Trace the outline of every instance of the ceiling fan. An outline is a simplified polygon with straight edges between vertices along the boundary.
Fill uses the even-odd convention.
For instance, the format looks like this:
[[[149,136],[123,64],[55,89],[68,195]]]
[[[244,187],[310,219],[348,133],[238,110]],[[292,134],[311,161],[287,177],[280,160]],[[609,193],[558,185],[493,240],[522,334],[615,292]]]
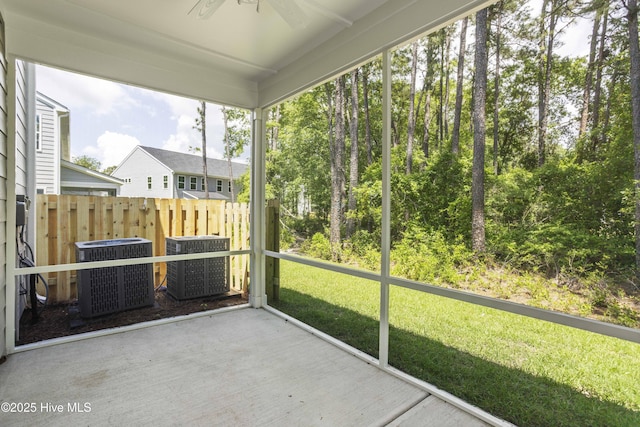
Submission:
[[[262,0],[269,3],[293,29],[298,29],[306,27],[308,18],[295,0]],[[187,15],[195,16],[199,19],[209,19],[213,14],[226,0],[198,0],[198,1]],[[255,4],[259,13],[261,0],[236,0],[238,4]]]

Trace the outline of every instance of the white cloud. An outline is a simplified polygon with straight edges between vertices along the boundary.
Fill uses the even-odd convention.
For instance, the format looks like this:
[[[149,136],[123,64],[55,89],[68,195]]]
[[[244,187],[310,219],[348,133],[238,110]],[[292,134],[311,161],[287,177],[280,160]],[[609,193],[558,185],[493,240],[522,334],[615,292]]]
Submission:
[[[171,119],[176,121],[176,131],[167,138],[162,145],[164,149],[187,152],[189,147],[201,147],[201,139],[198,131],[193,128],[197,114],[197,110],[200,106],[200,101],[164,93],[152,91],[148,93],[157,100],[166,103],[170,107],[172,114]],[[207,156],[213,158],[222,158],[223,154],[223,138],[224,130],[222,113],[219,105],[207,103],[206,108],[207,146]]]
[[[119,116],[126,115],[152,123],[156,120],[165,120],[163,128],[168,130],[163,139],[144,143],[175,151],[188,152],[189,147],[201,147],[201,140],[199,132],[193,128],[200,101],[138,87],[125,85],[109,81],[37,65],[37,89],[69,108],[73,114],[82,111],[95,129],[104,126],[102,134],[94,144],[90,142],[94,137],[89,138],[72,135],[72,147],[78,151],[101,161],[103,167],[118,164],[136,144],[140,144],[139,140],[126,134],[127,129],[135,130],[131,123],[121,125],[117,130],[124,133],[117,133],[107,130],[119,121]],[[207,102],[207,156],[214,158],[222,158],[224,150],[223,143],[223,120],[220,106]],[[78,135],[84,130],[76,122],[71,131],[78,129]],[[93,116],[96,121],[94,124],[88,116]],[[167,118],[167,106],[170,114]],[[83,146],[88,143],[92,146]]]
[[[135,146],[140,145],[140,141],[133,136],[107,131],[97,138],[97,146],[89,146],[84,148],[83,154],[97,159],[101,162],[102,168],[117,165],[132,151]]]
[[[176,127],[176,132],[163,142],[163,149],[181,152],[188,153],[190,147],[196,148],[200,148],[202,144],[200,133],[194,128],[196,115],[197,113],[195,107],[186,113],[181,114],[177,117],[171,117],[177,122]],[[207,157],[214,158],[222,158],[221,142],[222,138],[216,135],[218,127],[214,125],[216,118],[211,116],[210,111],[216,111],[216,109],[207,108]],[[180,101],[172,105],[176,106],[175,112],[182,107],[188,107],[185,105],[180,105]],[[222,122],[221,114],[218,120]]]
[[[191,115],[195,116],[200,102],[190,98],[182,97],[161,92],[152,91],[148,91],[148,95],[154,99],[169,105],[173,116],[178,117],[182,115]]]
[[[161,148],[169,150],[187,153],[190,147],[199,147],[201,144],[197,131],[193,128],[194,122],[195,124],[194,118],[187,115],[181,115],[177,118],[176,133],[170,135]]]
[[[126,86],[106,80],[86,76],[43,66],[37,66],[37,90],[59,102],[72,110],[83,109],[100,116],[110,114],[120,110],[140,106],[139,102],[129,93]]]

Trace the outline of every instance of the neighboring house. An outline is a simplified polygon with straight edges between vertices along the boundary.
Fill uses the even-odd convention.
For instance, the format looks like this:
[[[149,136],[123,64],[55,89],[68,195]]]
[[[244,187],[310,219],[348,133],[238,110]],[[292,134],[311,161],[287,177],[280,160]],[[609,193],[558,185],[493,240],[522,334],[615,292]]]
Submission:
[[[62,194],[112,196],[118,195],[122,182],[118,179],[75,164],[71,162],[70,145],[70,112],[68,108],[40,92],[36,92],[35,132],[34,136],[36,160],[35,168],[36,172],[36,191],[40,194]]]
[[[69,119],[70,113],[69,109],[46,95],[36,92],[35,138],[36,162],[36,189],[38,193],[55,194],[60,194],[60,167],[61,159],[70,161],[70,132]]]
[[[113,172],[112,176],[120,178],[123,182],[121,196],[139,197],[204,199],[204,181],[202,157],[198,155],[182,153],[145,146],[136,146]],[[231,181],[229,177],[229,166],[226,160],[207,158],[207,169],[209,193],[209,199],[231,200]],[[248,165],[232,162],[232,171],[234,194],[237,195],[241,189],[237,179],[248,170]]]
[[[81,195],[108,196],[119,196],[123,182],[119,179],[87,168],[65,160],[61,160],[61,171],[60,194]]]

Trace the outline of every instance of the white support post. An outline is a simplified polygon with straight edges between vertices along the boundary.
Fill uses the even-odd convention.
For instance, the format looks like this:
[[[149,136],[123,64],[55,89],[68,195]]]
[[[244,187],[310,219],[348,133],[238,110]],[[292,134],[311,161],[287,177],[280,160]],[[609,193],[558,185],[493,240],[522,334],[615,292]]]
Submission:
[[[382,94],[383,98],[382,107],[383,122],[382,131],[382,185],[381,264],[380,295],[379,349],[379,363],[381,368],[388,368],[389,338],[389,289],[390,267],[390,227],[391,205],[391,116],[391,55],[388,49],[382,53],[382,65],[383,83]]]
[[[16,90],[15,57],[9,56],[7,60],[7,139],[6,190],[7,197],[6,204],[6,266],[5,311],[6,315],[5,322],[5,351],[9,354],[13,353],[15,349],[16,327],[16,279],[15,275],[16,265],[16,167]]]
[[[260,108],[253,110],[252,117],[253,121],[251,167],[251,216],[250,225],[251,247],[250,286],[249,302],[255,308],[266,306],[265,271],[265,229],[265,208],[266,204],[265,195],[265,157],[266,153],[265,144],[265,112]]]

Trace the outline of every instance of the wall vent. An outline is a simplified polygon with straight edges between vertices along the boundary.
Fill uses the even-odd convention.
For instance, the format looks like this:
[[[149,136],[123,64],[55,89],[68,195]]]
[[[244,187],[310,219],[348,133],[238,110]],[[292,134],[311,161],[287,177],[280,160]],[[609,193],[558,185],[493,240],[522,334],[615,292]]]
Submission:
[[[154,305],[153,263],[135,265],[97,268],[78,270],[78,300],[81,317],[93,317],[125,310]],[[148,257],[152,257],[152,242],[146,239],[138,238],[119,239],[81,242],[76,242],[76,262],[87,262]]]
[[[200,259],[167,262],[167,291],[170,295],[179,300],[216,295],[228,292],[230,288],[230,261],[228,256],[216,258]],[[225,251],[230,251],[230,242],[229,238],[214,236],[187,236],[183,237],[166,237],[166,255],[199,253]]]

